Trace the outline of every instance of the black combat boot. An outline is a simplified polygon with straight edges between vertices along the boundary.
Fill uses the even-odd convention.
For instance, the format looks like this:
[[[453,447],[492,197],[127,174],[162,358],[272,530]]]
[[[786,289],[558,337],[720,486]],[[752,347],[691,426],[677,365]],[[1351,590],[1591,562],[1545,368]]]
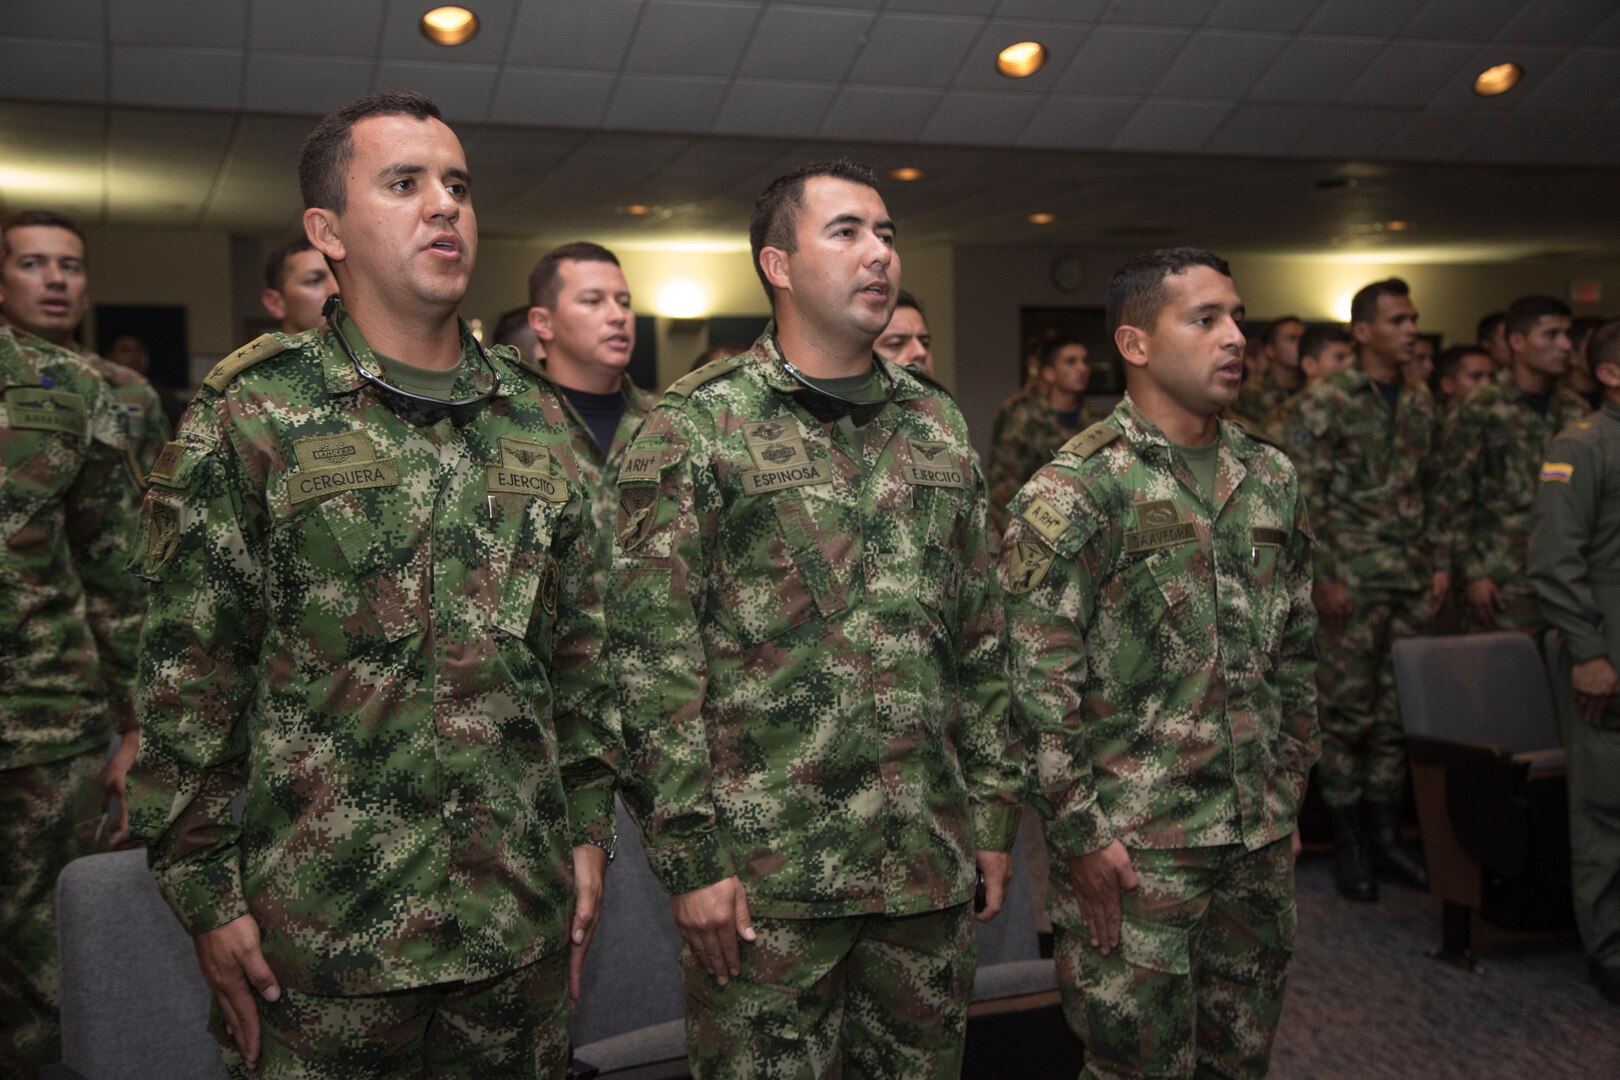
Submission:
[[[1427,890],[1428,880],[1421,854],[1403,844],[1399,836],[1397,811],[1395,802],[1366,800],[1364,804],[1372,852],[1373,869],[1381,879],[1419,890]]]
[[[1336,887],[1344,898],[1366,902],[1377,901],[1378,889],[1373,877],[1370,855],[1361,831],[1361,813],[1359,804],[1329,807],[1335,845],[1336,865]]]

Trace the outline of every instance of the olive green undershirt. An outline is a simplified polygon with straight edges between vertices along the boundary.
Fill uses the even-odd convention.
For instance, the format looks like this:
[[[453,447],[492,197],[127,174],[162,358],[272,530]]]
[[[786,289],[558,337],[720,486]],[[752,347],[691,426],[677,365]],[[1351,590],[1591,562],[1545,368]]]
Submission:
[[[881,400],[887,388],[879,382],[875,368],[856,376],[833,378],[817,378],[805,375],[805,381],[823,392],[858,403],[869,403]],[[846,415],[837,420],[836,425],[855,447],[858,454],[864,455],[864,430],[854,424],[852,419]]]
[[[1192,475],[1198,486],[1198,492],[1206,505],[1213,506],[1220,445],[1218,437],[1206,445],[1195,447],[1173,444],[1175,452],[1182,463]]]
[[[385,381],[394,386],[409,393],[439,401],[451,401],[454,386],[464,361],[444,370],[428,369],[389,357],[373,350],[373,355],[383,371]]]

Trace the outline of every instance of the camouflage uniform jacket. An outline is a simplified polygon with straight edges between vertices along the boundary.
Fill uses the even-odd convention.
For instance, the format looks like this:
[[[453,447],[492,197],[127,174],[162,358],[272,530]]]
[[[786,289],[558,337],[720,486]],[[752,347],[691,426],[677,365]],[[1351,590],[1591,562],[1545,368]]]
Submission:
[[[1252,851],[1290,834],[1320,745],[1314,681],[1316,616],[1311,601],[1311,536],[1293,468],[1284,455],[1230,421],[1221,421],[1213,506],[1206,505],[1192,476],[1160,430],[1145,419],[1127,397],[1106,420],[1071,441],[1019,494],[1001,552],[1015,712],[1033,747],[1035,805],[1047,819],[1048,842],[1056,859],[1093,852],[1117,839],[1130,848],[1185,848],[1239,843]]]
[[[148,379],[140,373],[91,353],[84,356],[111,388],[113,397],[122,415],[127,438],[133,454],[132,463],[138,481],[143,487],[147,473],[172,435],[169,422],[157,393]]]
[[[626,374],[620,387],[626,402],[625,411],[618,424],[611,447],[604,453],[587,425],[554,381],[542,369],[538,373],[542,374],[562,404],[569,424],[571,444],[585,490],[590,494],[599,541],[606,548],[610,546],[617,505],[616,497],[607,493],[616,492],[617,479],[626,448],[645,417],[657,402],[657,396],[636,386]]]
[[[1620,405],[1609,399],[1602,408],[1559,434],[1548,444],[1533,508],[1528,569],[1543,617],[1564,636],[1571,657],[1578,663],[1604,656],[1620,668]],[[1608,708],[1613,716],[1617,705],[1611,698]]]
[[[1501,589],[1526,594],[1533,592],[1526,573],[1531,508],[1535,499],[1544,448],[1551,438],[1590,412],[1581,396],[1564,387],[1553,391],[1546,417],[1538,414],[1516,382],[1487,382],[1472,392],[1447,415],[1441,451],[1446,472],[1445,497],[1451,504],[1455,544],[1452,561],[1462,583],[1487,576]]]
[[[145,585],[124,569],[135,534],[139,495],[126,466],[127,446],[119,416],[106,387],[81,357],[0,325],[0,555],[0,770],[53,762],[107,746],[111,728],[122,731],[136,726],[130,701],[141,620],[145,606]]]
[[[1438,490],[1444,476],[1435,457],[1439,433],[1439,412],[1426,385],[1405,381],[1393,413],[1371,378],[1358,366],[1325,378],[1306,391],[1298,406],[1298,425],[1291,449],[1315,529],[1314,563],[1317,581],[1337,581],[1349,586],[1409,591],[1427,588],[1433,571],[1449,567],[1451,545]]]
[[[1012,499],[1038,468],[1047,463],[1064,443],[1103,416],[1083,399],[1077,425],[1071,428],[1049,404],[1040,383],[1036,380],[1004,403],[994,421],[990,459],[987,468],[991,524],[998,535],[1007,527],[1007,508]]]
[[[1011,850],[1022,783],[1021,755],[1010,739],[1000,604],[985,534],[985,492],[960,412],[945,392],[921,376],[873,357],[899,392],[865,427],[861,452],[837,423],[821,424],[804,408],[769,328],[749,353],[703,367],[673,385],[636,436],[619,477],[619,517],[608,587],[607,616],[629,756],[626,797],[642,826],[653,870],[672,894],[703,887],[736,873],[747,888],[751,911],[781,917],[912,914],[963,903],[973,894],[975,849]]]
[[[155,583],[139,661],[138,704],[147,725],[131,780],[132,830],[148,842],[151,870],[185,928],[195,934],[250,912],[258,920],[265,956],[283,982],[318,994],[369,993],[500,974],[564,947],[571,897],[571,847],[613,837],[612,771],[622,747],[601,662],[602,629],[593,526],[556,396],[515,368],[509,349],[491,350],[502,383],[497,397],[462,426],[405,424],[361,378],[327,329],[266,335],[216,366],[153,471],[144,509],[143,573]],[[463,327],[464,364],[454,395],[472,396],[477,349]],[[232,823],[229,802],[246,790],[241,826]],[[362,341],[356,352],[374,375],[381,370]]]
[[[1271,378],[1269,373],[1259,380],[1251,379],[1243,384],[1238,398],[1230,408],[1230,413],[1237,418],[1249,421],[1256,425],[1265,425],[1272,411],[1299,391],[1286,389]]]

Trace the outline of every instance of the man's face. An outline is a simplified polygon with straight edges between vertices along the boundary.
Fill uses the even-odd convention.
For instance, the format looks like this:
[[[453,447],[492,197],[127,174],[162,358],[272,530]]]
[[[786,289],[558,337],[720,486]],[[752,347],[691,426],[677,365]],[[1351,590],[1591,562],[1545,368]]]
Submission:
[[[1407,369],[1408,378],[1427,383],[1433,372],[1435,355],[1435,349],[1432,341],[1419,336],[1414,343],[1413,357]]]
[[[920,310],[909,306],[897,306],[888,324],[874,345],[874,350],[889,362],[906,367],[917,366],[932,374],[931,336],[926,322]]]
[[[1442,377],[1440,381],[1441,392],[1449,403],[1459,400],[1488,379],[1494,371],[1494,365],[1489,356],[1483,353],[1471,353],[1463,356],[1453,374]]]
[[[1087,351],[1084,346],[1076,344],[1066,346],[1060,349],[1052,364],[1041,371],[1041,380],[1054,392],[1072,395],[1083,395],[1089,383],[1090,369],[1086,361]]]
[[[538,306],[530,309],[530,324],[543,345],[549,362],[561,368],[572,365],[614,373],[623,372],[628,365],[634,345],[635,324],[628,285],[620,267],[605,261],[584,261],[568,259],[558,265],[558,294],[553,307]]]
[[[1328,342],[1316,357],[1302,357],[1302,366],[1307,378],[1314,382],[1327,378],[1347,368],[1352,364],[1355,354],[1352,345],[1342,342]]]
[[[38,225],[13,227],[5,234],[5,257],[0,266],[0,313],[8,323],[55,344],[68,345],[87,308],[87,277],[83,242],[72,231],[58,226]]]
[[[1410,297],[1386,293],[1378,295],[1376,314],[1371,323],[1358,323],[1353,326],[1358,341],[1366,352],[1392,364],[1403,366],[1412,360],[1418,333],[1417,325],[1418,313]]]
[[[456,136],[443,122],[394,115],[364,118],[350,130],[356,148],[346,176],[347,208],[332,219],[336,245],[328,253],[343,269],[345,293],[375,298],[388,311],[425,309],[453,312],[466,290],[476,260],[477,230],[464,154]]]
[[[1240,328],[1244,307],[1231,278],[1208,266],[1194,266],[1183,272],[1169,275],[1164,281],[1171,295],[1153,327],[1144,334],[1147,376],[1181,407],[1198,416],[1213,416],[1236,401],[1242,384],[1245,339]]]
[[[1291,372],[1299,368],[1299,342],[1306,328],[1303,323],[1291,320],[1279,325],[1274,332],[1272,342],[1263,348],[1268,365],[1275,365]]]
[[[148,367],[149,360],[147,352],[140,338],[129,334],[123,334],[114,338],[108,347],[105,358],[109,361],[139,373],[145,373]]]
[[[312,249],[295,253],[284,260],[280,289],[266,289],[260,299],[271,316],[279,320],[283,332],[298,333],[320,325],[323,321],[322,308],[327,298],[337,290],[324,256],[318,251]]]
[[[796,231],[797,250],[785,256],[789,287],[778,293],[807,323],[823,332],[874,341],[889,323],[895,309],[901,263],[894,247],[894,226],[878,193],[871,187],[838,178],[822,176],[806,180]]]
[[[1511,364],[1511,353],[1508,342],[1505,321],[1498,321],[1492,330],[1479,344],[1489,356],[1495,368],[1505,370]]]
[[[1571,321],[1569,317],[1558,315],[1544,315],[1525,334],[1510,334],[1509,343],[1516,361],[1535,373],[1553,376],[1561,375],[1568,370],[1573,347],[1569,335]]]

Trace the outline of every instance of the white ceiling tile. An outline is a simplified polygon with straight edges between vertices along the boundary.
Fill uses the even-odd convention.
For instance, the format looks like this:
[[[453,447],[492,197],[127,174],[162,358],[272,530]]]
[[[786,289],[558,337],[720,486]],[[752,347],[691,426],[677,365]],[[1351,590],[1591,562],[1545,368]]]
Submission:
[[[363,95],[370,89],[373,64],[368,58],[318,57],[251,52],[248,57],[243,102],[244,109],[267,112],[323,115]]]
[[[109,116],[107,143],[108,211],[138,220],[188,222],[196,219],[213,187],[230,141],[234,118],[227,115],[194,114],[183,127],[175,125],[170,117],[149,110],[113,109]]]
[[[1550,164],[1556,162],[1558,151],[1574,137],[1582,122],[1578,119],[1543,115],[1506,115],[1499,118],[1485,130],[1466,156],[1472,160],[1534,164]]]
[[[1338,38],[1303,37],[1288,45],[1249,95],[1252,100],[1265,102],[1328,103],[1335,101],[1380,50],[1379,42]]]
[[[1577,129],[1563,152],[1565,160],[1577,164],[1599,167],[1620,167],[1620,117],[1599,116],[1583,122]]]
[[[882,87],[846,86],[829,110],[821,132],[822,138],[840,138],[892,143],[914,140],[935,108],[939,96],[935,91]]]
[[[1163,96],[1235,100],[1241,98],[1260,77],[1290,39],[1281,34],[1262,34],[1204,30],[1194,36],[1153,90],[1154,95]]]
[[[1408,121],[1413,113],[1394,110],[1345,107],[1331,109],[1313,129],[1300,139],[1296,147],[1296,153],[1311,157],[1336,158],[1374,157]]]
[[[997,13],[1002,18],[1020,18],[1090,22],[1095,20],[1108,5],[1109,0],[1005,0]]]
[[[21,37],[65,38],[104,41],[106,21],[105,0],[46,0],[41,2],[8,5],[4,18],[5,34]]]
[[[990,21],[968,53],[952,84],[953,88],[997,90],[1044,91],[1058,80],[1065,68],[1083,45],[1088,30],[1082,25],[1070,23],[999,20]],[[1021,79],[1010,79],[995,70],[995,61],[1000,51],[1008,45],[1024,40],[1035,40],[1047,48],[1048,59],[1043,68],[1034,75]]]
[[[1316,124],[1325,111],[1324,106],[1297,106],[1248,104],[1237,107],[1206,145],[1205,150],[1211,153],[1286,155],[1300,138]]]
[[[98,42],[0,38],[0,97],[9,98],[88,102],[105,100],[107,90],[105,72],[105,46]]]
[[[850,81],[868,85],[890,85],[944,87],[950,82],[968,49],[974,41],[981,24],[972,19],[884,14],[866,34],[867,40],[850,76]]]
[[[719,133],[758,136],[810,137],[815,135],[838,90],[837,85],[748,79],[738,79],[731,87],[715,121],[714,130]]]
[[[1189,27],[1199,27],[1219,0],[1113,0],[1099,16],[1100,22],[1111,23]]]
[[[344,0],[341,4],[327,0],[260,0],[253,4],[249,30],[249,48],[274,52],[371,57],[376,56],[385,10],[385,0]]]
[[[234,109],[240,106],[243,54],[233,49],[173,48],[127,45],[112,48],[109,97],[118,104],[191,107],[205,101],[214,109]]]
[[[1406,26],[1402,35],[1417,38],[1433,38],[1464,42],[1481,42],[1489,40],[1510,16],[1517,12],[1524,0],[1429,0]]]
[[[374,89],[409,89],[425,94],[439,106],[447,121],[484,120],[487,113],[498,70],[494,65],[400,61],[388,61],[378,65]]]
[[[885,10],[895,12],[919,12],[933,14],[960,15],[988,15],[996,9],[1000,0],[888,0]]]
[[[923,141],[969,145],[1004,145],[1023,129],[1041,103],[1041,99],[1033,95],[964,90],[950,92],[944,95],[933,117],[922,134]]]
[[[1113,145],[1115,149],[1126,150],[1190,153],[1199,150],[1217,130],[1231,110],[1231,106],[1223,103],[1162,101],[1148,101],[1139,108],[1116,138]]]
[[[110,39],[115,43],[241,48],[246,41],[247,5],[239,0],[115,0],[107,6]]]
[[[1426,111],[1413,117],[1384,148],[1384,153],[1398,160],[1429,161],[1457,161],[1493,121],[1488,115]]]
[[[442,64],[475,63],[498,64],[506,57],[515,32],[514,9],[518,0],[478,0],[473,6],[479,21],[479,32],[470,40],[460,45],[446,46],[431,41],[421,33],[420,16],[434,5],[424,0],[389,0],[383,21],[380,55],[385,60],[411,60]]]
[[[1517,45],[1509,47],[1490,45],[1479,48],[1460,68],[1429,104],[1436,108],[1477,111],[1495,114],[1511,111],[1544,79],[1557,70],[1570,53],[1569,47],[1553,46]],[[1519,85],[1506,93],[1493,97],[1480,97],[1472,92],[1472,82],[1481,71],[1510,59],[1521,64],[1525,73]]]
[[[1381,104],[1416,107],[1426,104],[1456,73],[1473,53],[1471,46],[1421,42],[1397,41],[1386,46],[1341,97],[1344,102],[1360,104]]]
[[[1620,92],[1620,52],[1592,50],[1571,55],[1555,69],[1533,82],[1527,91],[1520,107],[1525,110],[1588,112],[1595,103],[1608,101]]]
[[[1019,146],[1069,149],[1109,147],[1140,104],[1129,99],[1106,99],[1053,95],[1045,100],[1018,139]]]
[[[1056,86],[1059,93],[1100,96],[1145,95],[1159,80],[1191,36],[1186,31],[1099,26],[1092,32]]]
[[[651,0],[640,21],[628,59],[628,69],[639,73],[662,74],[728,75],[735,70],[758,15],[757,7],[733,3],[689,2],[685,0]]]
[[[754,33],[752,43],[739,73],[748,76],[820,82],[843,82],[852,61],[863,43],[863,36],[874,21],[871,13],[774,6],[766,9]]]
[[[1559,0],[1558,3],[1526,3],[1521,10],[1497,35],[1498,41],[1557,44],[1579,44],[1620,9],[1613,0]]]
[[[525,3],[519,9],[505,61],[509,64],[556,68],[581,68],[616,71],[620,68],[642,6],[639,0],[547,0],[543,3]]]
[[[702,132],[710,128],[728,84],[726,79],[689,76],[660,76],[626,75],[621,77],[610,102],[604,124],[614,128],[640,130]]]
[[[1367,37],[1396,35],[1410,18],[1415,7],[1414,0],[1325,0],[1305,29],[1312,34],[1332,34]]]
[[[1298,30],[1314,14],[1318,0],[1223,0],[1205,22],[1207,27],[1288,32]]]
[[[617,76],[606,72],[546,70],[508,66],[502,69],[490,112],[490,120],[501,123],[574,127],[594,127],[600,123]]]

